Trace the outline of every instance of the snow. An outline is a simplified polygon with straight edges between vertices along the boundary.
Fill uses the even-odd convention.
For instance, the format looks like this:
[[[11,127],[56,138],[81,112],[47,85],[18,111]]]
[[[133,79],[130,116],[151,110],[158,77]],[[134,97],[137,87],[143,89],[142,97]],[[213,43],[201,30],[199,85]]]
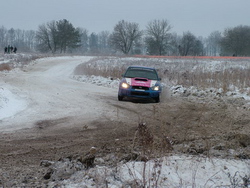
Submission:
[[[70,188],[83,187],[107,187],[102,183],[106,183],[111,188],[121,187],[125,185],[128,187],[134,183],[134,185],[144,185],[144,187],[227,187],[234,184],[237,187],[244,184],[244,177],[245,177],[250,175],[250,160],[219,159],[217,158],[205,158],[198,156],[173,155],[158,159],[153,160],[146,162],[137,162],[119,163],[116,167],[98,166],[85,171],[80,171],[74,174],[70,179],[62,181],[62,186]],[[13,118],[21,111],[27,108],[29,101],[20,96],[18,89],[6,84],[2,84],[0,87],[0,121],[6,118]],[[106,78],[95,76],[79,76],[75,75],[72,78],[78,81],[90,83],[113,88],[117,88],[119,80],[111,80],[110,78]],[[204,93],[210,93],[210,95],[215,95],[221,92],[221,89],[208,88],[207,91],[199,91],[196,87],[187,88],[175,85],[170,88],[173,95],[179,95],[184,93],[188,90],[191,94],[204,95]],[[249,91],[245,93],[241,93],[237,89],[233,92],[228,92],[227,95],[235,97],[242,97],[246,100],[250,100]],[[215,71],[221,68],[222,64],[220,61],[214,61],[210,60],[206,68],[211,71]],[[56,70],[52,68],[45,74],[61,74],[62,69],[57,69],[61,67],[56,67]],[[68,69],[63,70],[68,78],[73,70],[73,67],[69,65]],[[52,58],[44,58],[37,61],[48,61]],[[244,65],[237,65],[237,62],[232,64],[244,69]],[[3,59],[0,59],[0,64],[7,61]],[[192,66],[193,71],[197,70],[197,66]],[[65,57],[58,57],[62,61]],[[72,57],[72,61],[74,61],[74,57]],[[78,64],[82,62],[79,60]]]
[[[210,187],[226,187],[234,184],[235,188],[244,184],[244,179],[250,172],[250,161],[248,160],[243,161],[211,158],[197,157],[178,155],[174,155],[145,162],[131,162],[118,164],[116,167],[111,168],[104,166],[97,166],[88,170],[75,173],[71,178],[62,182],[63,187],[74,188],[87,186],[88,187],[104,187],[117,188],[130,185],[143,185],[143,187]]]
[[[24,110],[27,106],[27,102],[23,99],[17,94],[12,93],[7,87],[3,86],[1,87],[0,88],[0,120],[1,120],[8,117],[12,117],[17,113],[20,111]]]

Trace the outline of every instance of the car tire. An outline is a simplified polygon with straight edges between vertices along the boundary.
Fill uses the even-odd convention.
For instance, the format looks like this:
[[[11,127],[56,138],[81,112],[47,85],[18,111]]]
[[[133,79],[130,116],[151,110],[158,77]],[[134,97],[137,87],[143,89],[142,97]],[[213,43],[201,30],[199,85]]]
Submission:
[[[118,100],[121,101],[123,100],[123,96],[118,95]]]
[[[160,97],[159,96],[153,99],[156,101],[154,102],[159,103],[160,101]]]

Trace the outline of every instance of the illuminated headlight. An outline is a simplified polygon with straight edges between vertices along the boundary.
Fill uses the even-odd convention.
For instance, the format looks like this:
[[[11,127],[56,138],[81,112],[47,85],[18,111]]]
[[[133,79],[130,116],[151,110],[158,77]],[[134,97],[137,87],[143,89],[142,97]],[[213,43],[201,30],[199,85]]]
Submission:
[[[158,86],[154,86],[153,85],[152,90],[157,91],[161,90],[160,89],[160,87]]]
[[[121,84],[122,89],[123,88],[128,89],[129,88],[129,84],[128,84],[124,82]]]

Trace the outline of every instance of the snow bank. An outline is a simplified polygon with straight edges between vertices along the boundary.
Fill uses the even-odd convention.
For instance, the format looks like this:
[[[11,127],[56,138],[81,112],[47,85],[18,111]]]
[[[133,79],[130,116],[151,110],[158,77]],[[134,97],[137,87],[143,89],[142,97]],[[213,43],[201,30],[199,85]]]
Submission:
[[[210,158],[186,156],[182,155],[178,156],[171,156],[153,160],[146,162],[134,162],[122,163],[113,168],[105,166],[97,166],[88,170],[76,172],[70,179],[62,181],[58,185],[58,182],[51,183],[51,187],[55,185],[62,187],[72,188],[83,187],[108,187],[112,188],[127,187],[232,187],[248,187],[248,183],[250,171],[250,161],[245,159],[245,161]]]
[[[26,101],[25,101],[18,96],[17,94],[13,94],[11,91],[6,88],[2,87],[0,87],[0,120],[1,120],[5,118],[13,116],[17,113],[23,110],[27,107]]]
[[[120,80],[118,79],[106,78],[100,76],[96,76],[92,75],[93,76],[79,75],[74,75],[73,74],[72,79],[74,79],[78,81],[88,83],[95,84],[99,86],[102,86],[112,88],[117,88],[118,90],[119,82]]]

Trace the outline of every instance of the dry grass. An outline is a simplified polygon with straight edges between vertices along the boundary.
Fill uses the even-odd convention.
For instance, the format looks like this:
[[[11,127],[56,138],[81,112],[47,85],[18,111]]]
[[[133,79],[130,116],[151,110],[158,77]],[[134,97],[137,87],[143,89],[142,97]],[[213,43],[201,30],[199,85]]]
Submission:
[[[0,71],[10,71],[12,68],[10,64],[8,63],[3,63],[1,64],[0,65]]]
[[[23,68],[23,67],[31,62],[36,59],[44,57],[47,57],[47,55],[31,54],[3,54],[5,55],[1,56],[0,67],[0,71],[9,71],[15,68]],[[6,63],[1,63],[1,61],[6,61]]]
[[[80,64],[75,70],[75,74],[78,75],[87,75],[91,76],[92,75],[96,76],[111,77],[115,79],[116,78],[120,78],[122,73],[124,73],[127,67],[126,65],[122,66],[117,66],[117,67],[113,64],[112,59],[107,58],[103,57],[104,58],[95,58],[87,62],[88,63]],[[106,61],[110,62],[108,66],[99,64],[99,63],[103,61],[103,60]]]
[[[242,89],[250,87],[250,69],[242,69],[237,68],[233,69],[227,69],[223,71],[213,72],[205,72],[201,71],[193,72],[187,72],[180,74],[174,74],[174,72],[170,73],[172,80],[176,80],[178,85],[182,85],[186,87],[195,86],[199,87],[200,88],[223,88],[224,92],[228,91],[232,87],[237,87],[238,89]]]
[[[76,74],[81,75],[90,75],[98,76],[107,77],[115,79],[120,78],[128,66],[133,65],[152,66],[156,68],[163,82],[166,82],[171,85],[181,85],[185,87],[195,86],[201,89],[210,88],[223,88],[223,91],[226,92],[232,89],[232,90],[236,88],[243,91],[250,86],[250,60],[246,59],[222,60],[217,60],[216,64],[216,68],[209,68],[209,66],[213,66],[210,60],[196,59],[167,59],[137,58],[133,58],[105,57],[93,59],[87,63],[80,65],[77,69]]]

